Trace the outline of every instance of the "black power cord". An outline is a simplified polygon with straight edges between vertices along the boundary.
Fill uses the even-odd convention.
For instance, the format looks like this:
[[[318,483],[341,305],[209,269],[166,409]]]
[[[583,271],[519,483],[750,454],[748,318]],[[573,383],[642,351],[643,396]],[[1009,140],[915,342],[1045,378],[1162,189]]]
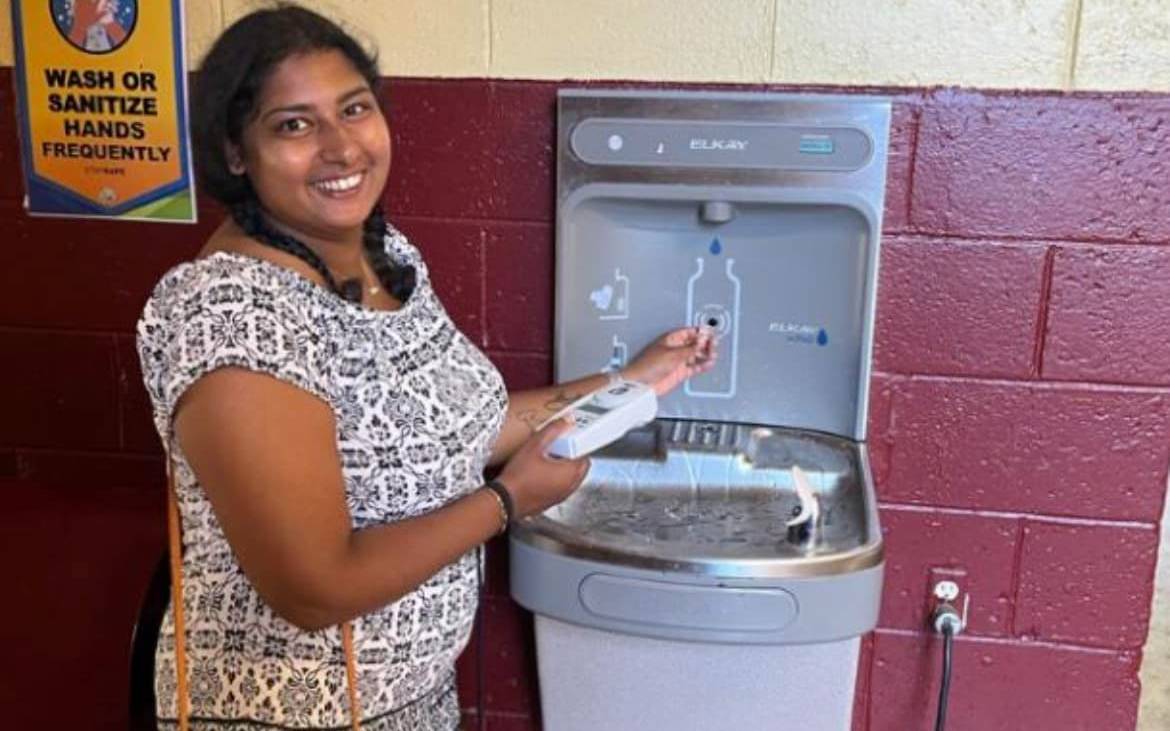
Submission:
[[[963,619],[955,608],[949,602],[942,602],[934,611],[932,624],[935,631],[943,636],[943,664],[936,719],[934,731],[945,731],[945,727],[952,673],[954,636],[963,630]]]
[[[944,731],[946,721],[952,670],[952,664],[954,629],[949,624],[943,628],[944,643],[942,677],[939,694],[937,715],[935,725],[935,731]]]

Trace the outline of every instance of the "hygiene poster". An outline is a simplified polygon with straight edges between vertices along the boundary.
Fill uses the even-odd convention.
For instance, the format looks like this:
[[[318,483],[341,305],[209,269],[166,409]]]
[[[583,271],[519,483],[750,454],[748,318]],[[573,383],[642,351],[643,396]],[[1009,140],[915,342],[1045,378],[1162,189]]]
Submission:
[[[182,0],[11,0],[16,56],[18,103],[27,209],[30,215],[92,217],[171,222],[195,222],[195,211],[186,108],[186,84]]]

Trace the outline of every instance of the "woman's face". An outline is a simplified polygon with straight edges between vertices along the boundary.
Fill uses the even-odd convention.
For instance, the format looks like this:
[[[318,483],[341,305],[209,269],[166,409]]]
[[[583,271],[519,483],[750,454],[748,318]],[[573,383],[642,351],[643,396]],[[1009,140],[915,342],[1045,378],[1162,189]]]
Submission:
[[[275,223],[304,238],[331,241],[360,237],[362,224],[377,202],[387,179],[391,156],[389,129],[374,94],[362,76],[340,51],[330,50],[291,56],[278,65],[262,88],[255,115],[243,130],[242,151],[234,156],[232,172],[246,172],[262,204]]]

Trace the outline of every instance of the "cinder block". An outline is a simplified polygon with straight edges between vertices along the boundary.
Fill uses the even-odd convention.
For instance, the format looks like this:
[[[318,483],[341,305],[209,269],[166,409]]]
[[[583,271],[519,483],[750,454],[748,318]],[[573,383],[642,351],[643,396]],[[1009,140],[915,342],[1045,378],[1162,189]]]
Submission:
[[[381,92],[391,130],[394,148],[387,190],[388,210],[392,217],[405,215],[460,218],[491,217],[492,209],[489,199],[493,181],[500,176],[491,159],[493,130],[489,84],[482,80],[417,80],[391,78],[384,81]]]
[[[882,507],[881,518],[886,550],[885,580],[880,627],[923,631],[927,626],[932,605],[930,598],[932,567],[965,571],[960,587],[971,599],[967,630],[976,635],[1009,636],[1013,602],[1013,579],[1020,521],[1014,519],[896,508],[888,505]]]
[[[489,178],[491,209],[496,217],[516,220],[552,222],[554,218],[555,188],[556,112],[556,92],[565,83],[518,81],[494,81],[491,86],[493,136],[485,152],[491,156],[493,177]]]
[[[947,731],[1015,731],[1024,729],[1074,731],[1094,731],[1134,729],[1139,693],[1137,674],[1140,659],[1138,653],[1078,649],[1039,644],[1025,644],[960,636],[955,643],[953,674],[947,720]],[[870,731],[930,731],[934,724],[941,670],[942,644],[938,636],[878,632],[875,648]]]
[[[485,640],[485,667],[489,669],[483,680],[485,711],[502,711],[532,716],[539,706],[532,622],[532,615],[508,598],[502,597],[485,597],[483,601],[483,628]]]
[[[931,0],[868,0],[862,9],[852,0],[783,0],[777,3],[775,52],[772,67],[772,80],[793,83],[813,83],[921,86],[956,83],[963,86],[1049,88],[1061,85],[1066,67],[1066,46],[1071,27],[1073,0],[938,2]]]
[[[0,402],[3,406],[3,417],[0,421],[0,445],[51,448],[65,450],[117,450],[119,446],[117,387],[113,338],[107,336],[0,330],[0,352],[8,356],[0,360]]]
[[[134,336],[125,335],[116,337],[117,344],[119,403],[121,418],[121,446],[125,451],[138,454],[162,455],[161,441],[153,422],[152,406],[144,384]]]
[[[909,213],[914,145],[922,99],[920,94],[908,94],[893,98],[889,146],[887,160],[887,182],[883,220],[883,232],[888,233],[902,232],[909,228]]]
[[[1112,92],[1120,90],[1147,91],[1170,91],[1170,14],[1164,0],[1130,0],[1121,4],[1110,0],[1084,0],[1078,36],[1074,84],[1077,89],[1099,89]]]
[[[0,646],[5,647],[5,660],[23,671],[8,673],[0,687],[0,704],[4,709],[4,727],[15,729],[70,728],[129,729],[127,694],[130,642],[138,609],[153,569],[164,554],[166,535],[163,489],[119,489],[92,480],[63,489],[50,489],[40,484],[6,485],[4,492],[4,509],[0,511],[0,573],[6,577],[5,601],[0,603]],[[69,701],[64,703],[45,678],[51,676],[71,689]],[[10,403],[1,394],[0,403]]]
[[[874,364],[880,369],[893,372],[993,376],[1024,378],[1033,375],[1043,281],[1045,248],[1037,245],[894,239],[884,241],[881,261]]]
[[[552,381],[551,357],[547,355],[515,354],[493,351],[489,351],[488,355],[499,370],[503,376],[509,391],[530,389],[543,387],[549,385]]]
[[[433,287],[444,307],[460,330],[476,345],[482,345],[484,336],[483,312],[484,232],[480,225],[468,221],[393,217],[393,223],[423,255]]]
[[[854,696],[854,704],[851,731],[868,731],[870,711],[869,707],[871,683],[871,672],[873,659],[875,636],[872,632],[862,638],[859,651],[857,677]]]
[[[485,80],[422,80],[390,79],[383,90],[395,147],[387,194],[388,208],[393,214],[439,217],[545,221],[552,220],[553,148],[555,85],[544,83],[518,83],[494,84]]]
[[[19,202],[22,198],[24,189],[19,137],[16,116],[16,106],[17,100],[13,67],[1,67],[0,72],[0,109],[6,110],[0,117],[0,170],[6,171],[4,175],[0,175],[0,203],[9,202]],[[0,12],[0,54],[10,52],[11,46],[4,34],[8,29],[9,13]],[[12,63],[1,58],[0,63]]]
[[[1170,385],[1170,319],[1167,315],[1167,304],[1170,300],[1170,250],[1150,247],[1066,247],[1059,250],[1055,259],[1042,373],[1046,378],[1158,385]]]
[[[548,353],[552,348],[553,291],[555,278],[553,268],[554,232],[549,224],[488,223],[487,228],[486,257],[486,334],[488,347],[493,349]]]
[[[998,236],[1153,242],[1170,241],[1170,186],[1164,185],[1170,162],[1170,100],[1159,97],[1117,98],[1071,97],[1048,95],[993,95],[944,89],[929,96],[919,126],[911,216],[914,227],[928,232],[970,236]]]
[[[893,388],[896,378],[880,373],[875,373],[871,379],[866,442],[873,478],[877,485],[884,483],[888,476],[889,462],[889,449],[891,442],[889,433]]]
[[[893,402],[890,477],[879,489],[883,499],[890,501],[1083,517],[1156,521],[1161,512],[1166,483],[1170,428],[1170,394],[1118,389],[939,379],[912,379],[896,384]]]
[[[495,712],[485,713],[486,731],[540,731],[541,727],[540,719],[526,714]]]
[[[646,79],[684,81],[737,81],[760,82],[767,80],[772,49],[772,4],[766,0],[742,0],[732,3],[711,3],[698,0],[643,0],[633,3],[617,0],[593,0],[588,3],[533,3],[526,0],[492,0],[491,75],[498,77]]]
[[[1029,520],[1025,523],[1014,634],[1027,639],[1067,642],[1122,649],[1140,649],[1145,641],[1149,622],[1159,535],[1153,526],[1073,525]]]
[[[480,674],[479,651],[481,642],[480,635],[482,629],[477,622],[467,646],[456,661],[456,683],[460,709],[475,712],[479,710],[476,705],[479,693],[480,683]]]
[[[194,70],[198,68],[204,55],[223,29],[222,3],[205,1],[183,2],[183,6],[186,35],[186,57],[189,70]]]
[[[443,76],[483,76],[487,74],[487,57],[488,3],[460,0],[315,0],[309,7],[337,22],[362,42],[377,49],[383,73],[399,75]],[[251,10],[272,5],[266,0],[223,0],[226,24]]]
[[[29,217],[14,206],[0,208],[0,220],[4,220],[8,231],[4,243],[12,265],[0,267],[0,291],[5,292],[0,304],[0,324],[78,330],[131,332],[153,287],[168,269],[195,256],[219,221],[209,217],[196,226],[172,224]]]
[[[76,490],[83,486],[97,486],[125,490],[154,490],[164,495],[166,486],[165,463],[161,457],[120,454],[83,453],[40,449],[33,451],[22,451],[17,454],[20,481],[48,488],[61,488],[69,490]]]

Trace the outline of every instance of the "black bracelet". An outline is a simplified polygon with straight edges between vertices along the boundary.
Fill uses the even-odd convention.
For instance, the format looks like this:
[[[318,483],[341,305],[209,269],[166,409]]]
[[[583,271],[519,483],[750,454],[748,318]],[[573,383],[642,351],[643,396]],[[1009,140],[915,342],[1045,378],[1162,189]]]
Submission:
[[[511,524],[515,516],[514,503],[511,494],[505,485],[498,480],[491,480],[486,483],[486,487],[491,490],[499,497],[505,512],[507,525]]]

